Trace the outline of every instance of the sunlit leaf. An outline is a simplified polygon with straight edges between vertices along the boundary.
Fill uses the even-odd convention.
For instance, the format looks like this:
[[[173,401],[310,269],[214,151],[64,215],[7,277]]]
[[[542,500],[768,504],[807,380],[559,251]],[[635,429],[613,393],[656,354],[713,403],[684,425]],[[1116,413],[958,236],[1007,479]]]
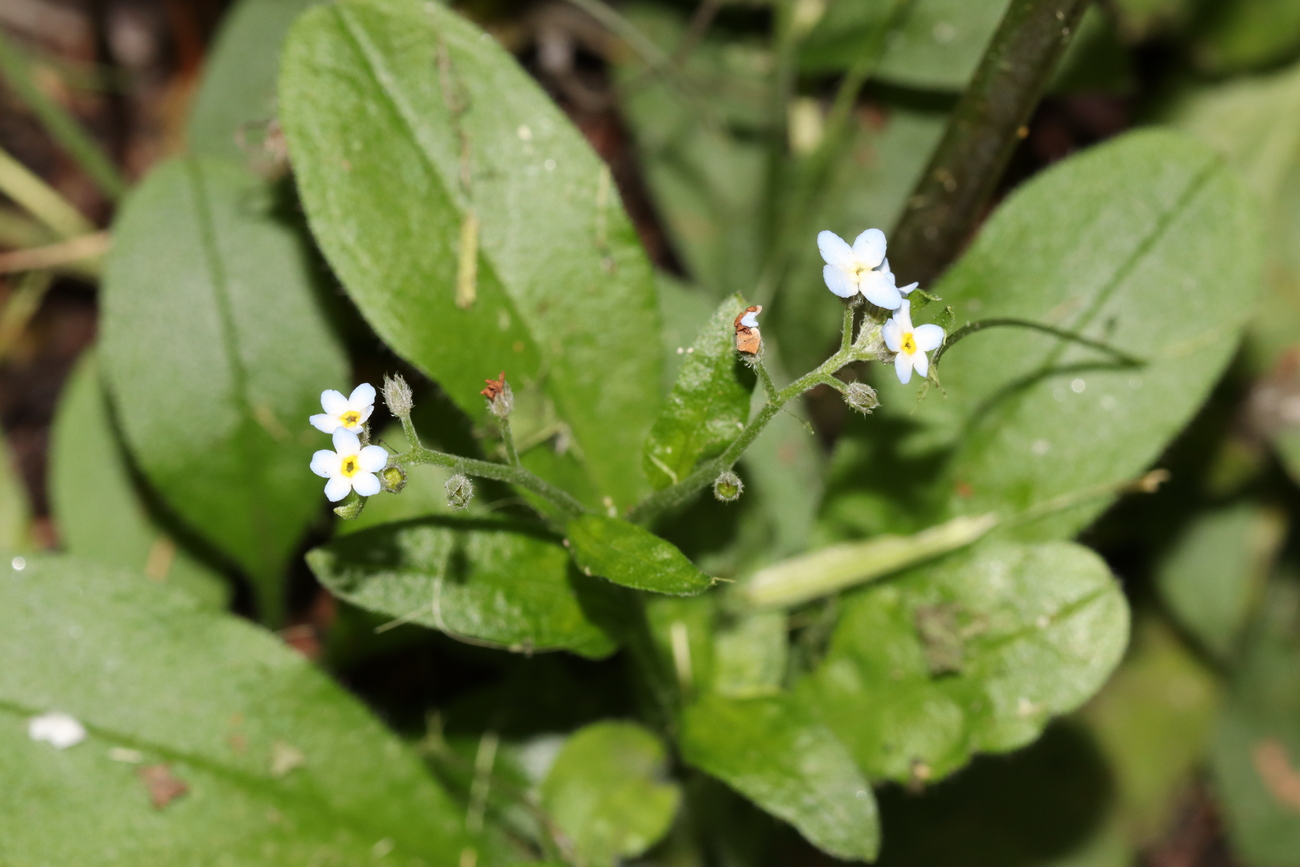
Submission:
[[[310,519],[324,505],[321,482],[307,470],[313,450],[328,446],[328,441],[305,422],[318,409],[321,390],[346,384],[346,361],[321,307],[314,266],[301,233],[281,215],[277,191],[236,165],[211,159],[181,159],[163,164],[135,191],[114,223],[114,244],[103,281],[101,358],[119,424],[136,463],[169,506],[197,532],[225,552],[253,577],[264,617],[278,619],[282,570]]]
[[[6,863],[19,867],[44,865],[211,864],[274,865],[320,863],[441,867],[457,863],[465,846],[463,809],[452,802],[413,754],[354,699],[278,639],[241,619],[205,610],[190,595],[77,559],[39,557],[0,579],[0,650],[7,663],[0,672],[0,775],[0,833]],[[62,751],[27,737],[28,719],[53,710],[71,715],[87,729],[86,741]]]
[[[281,113],[303,202],[317,241],[359,308],[389,346],[433,377],[468,414],[484,418],[483,379],[505,369],[517,392],[535,391],[551,402],[572,446],[566,457],[584,466],[602,497],[628,507],[647,486],[637,466],[641,444],[659,408],[660,332],[650,267],[605,166],[560,111],[496,41],[441,4],[402,0],[346,0],[304,14],[286,41],[280,86]]]
[[[673,545],[641,527],[617,518],[588,514],[571,520],[564,528],[574,561],[588,574],[602,577],[614,583],[641,590],[680,596],[697,595],[712,586],[713,579],[699,570]]]

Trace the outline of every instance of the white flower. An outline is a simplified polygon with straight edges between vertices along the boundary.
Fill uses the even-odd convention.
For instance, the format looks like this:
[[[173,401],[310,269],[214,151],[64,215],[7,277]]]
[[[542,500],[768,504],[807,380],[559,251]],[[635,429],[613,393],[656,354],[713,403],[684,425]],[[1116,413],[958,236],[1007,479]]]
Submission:
[[[383,447],[372,445],[362,448],[360,441],[355,434],[341,427],[333,432],[334,451],[320,450],[315,452],[310,465],[311,470],[319,476],[329,479],[324,489],[326,497],[332,502],[342,500],[352,490],[356,490],[359,495],[369,497],[381,492],[381,483],[376,473],[387,464],[388,453]]]
[[[848,298],[860,293],[873,304],[885,309],[898,309],[902,299],[891,272],[885,266],[886,238],[881,230],[872,228],[862,232],[851,246],[832,231],[823,231],[818,234],[818,246],[825,263],[823,274],[827,286],[837,297]]]
[[[321,393],[322,414],[312,415],[309,420],[312,425],[326,434],[332,434],[341,429],[355,432],[361,430],[373,412],[376,393],[375,387],[367,383],[362,383],[355,388],[348,398],[336,390],[327,390]]]
[[[904,297],[919,286],[919,282],[914,282],[905,286],[898,287],[896,283],[896,279],[890,268],[888,259],[886,258],[880,267],[881,273],[887,275],[892,283],[896,286],[897,290]]]
[[[61,750],[77,745],[85,739],[87,734],[83,725],[76,719],[68,714],[57,712],[51,712],[28,719],[28,733],[31,740],[39,742],[46,742]]]
[[[929,362],[926,352],[937,349],[943,342],[946,333],[940,326],[928,324],[914,328],[910,318],[910,301],[901,300],[899,308],[892,318],[883,325],[882,334],[888,349],[895,353],[895,369],[901,384],[909,383],[913,369],[922,377],[928,376]]]

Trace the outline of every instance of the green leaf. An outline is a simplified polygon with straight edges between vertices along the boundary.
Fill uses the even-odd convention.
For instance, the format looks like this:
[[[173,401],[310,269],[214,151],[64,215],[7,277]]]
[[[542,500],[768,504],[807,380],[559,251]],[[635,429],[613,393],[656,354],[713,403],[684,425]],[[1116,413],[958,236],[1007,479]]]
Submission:
[[[571,843],[578,863],[594,867],[612,867],[620,858],[641,855],[668,831],[681,797],[677,785],[663,780],[667,772],[664,747],[654,735],[633,723],[600,722],[581,729],[565,742],[540,787],[541,806]]]
[[[1100,687],[1120,659],[1128,638],[1128,607],[1105,563],[1089,550],[1072,543],[985,543],[970,551],[848,595],[827,656],[813,674],[799,684],[798,694],[848,746],[864,771],[873,779],[920,780],[943,777],[965,764],[975,752],[1009,752],[1035,739],[1052,716],[1074,710]]]
[[[439,516],[380,526],[354,533],[310,552],[306,561],[321,582],[335,594],[359,607],[440,630],[454,637],[489,642],[520,651],[568,649],[595,659],[610,655],[617,644],[587,617],[583,608],[601,588],[576,571],[559,540],[539,525],[495,518]]]
[[[756,613],[740,614],[729,612],[730,616],[724,618],[713,631],[712,689],[719,695],[734,698],[752,698],[778,693],[785,679],[789,652],[788,635],[789,627],[785,613]]]
[[[880,835],[873,792],[843,744],[824,726],[809,717],[799,704],[783,697],[742,700],[706,697],[683,711],[680,745],[684,761],[718,778],[771,813],[791,823],[813,844],[840,859],[872,861],[879,847]]]
[[[566,535],[574,561],[589,575],[597,575],[617,584],[637,589],[677,596],[691,596],[702,592],[712,585],[713,579],[699,571],[675,546],[641,527],[616,518],[587,513],[570,521],[566,526]]]
[[[191,153],[240,160],[247,159],[250,144],[259,138],[253,127],[269,124],[276,116],[275,96],[281,46],[292,22],[305,10],[317,4],[322,0],[241,0],[224,18],[213,49],[206,61],[202,80],[187,127],[187,143]]]
[[[307,469],[312,453],[329,442],[305,423],[318,408],[321,390],[346,384],[346,361],[322,310],[310,254],[301,233],[279,215],[275,192],[239,166],[210,159],[183,159],[163,164],[134,192],[117,219],[103,289],[101,360],[124,438],[145,477],[185,522],[231,557],[253,577],[262,614],[271,622],[279,617],[281,572],[307,525],[324,503],[320,483]]]
[[[466,842],[462,830],[463,811],[441,790],[418,760],[364,708],[312,665],[271,635],[242,620],[204,609],[184,592],[142,584],[134,576],[71,558],[38,557],[0,578],[0,653],[7,662],[0,672],[0,771],[7,783],[0,791],[0,832],[6,864],[25,867],[56,863],[86,865],[235,863],[252,867],[306,863],[455,865]],[[27,719],[52,710],[70,714],[87,728],[87,740],[62,752],[27,737]],[[155,809],[142,771],[162,766],[189,791]]]
[[[1294,639],[1294,623],[1288,633],[1276,634],[1271,630],[1258,634],[1245,654],[1235,674],[1229,698],[1219,722],[1211,754],[1211,769],[1219,802],[1223,806],[1232,848],[1243,862],[1262,867],[1295,867],[1300,845],[1300,684],[1295,675],[1300,662],[1300,647]],[[1294,611],[1295,598],[1289,598],[1289,610]]]
[[[1213,672],[1157,620],[1135,624],[1133,649],[1097,697],[1080,714],[1108,759],[1115,788],[1108,819],[1134,847],[1143,845],[1165,833],[1183,805],[1181,797],[1203,763],[1220,700],[1221,687]]]
[[[890,33],[886,49],[879,64],[878,77],[896,84],[926,89],[963,90],[971,77],[1008,5],[1008,0],[912,0],[898,27]],[[832,4],[801,46],[800,66],[806,72],[838,71],[851,67],[861,51],[865,35],[890,16],[896,4],[890,0],[839,0]]]
[[[754,381],[754,374],[747,370],[735,349],[734,321],[747,306],[740,296],[734,295],[722,302],[686,352],[677,380],[659,417],[652,428],[643,449],[643,468],[655,489],[662,489],[687,477],[700,461],[720,454],[740,432],[748,418]]]
[[[1263,69],[1293,58],[1300,49],[1300,5],[1292,0],[1236,0],[1230,3],[1208,4],[1198,23],[1196,37],[1192,41],[1192,58],[1202,70],[1218,75]]]
[[[53,511],[63,549],[81,559],[120,568],[149,579],[181,587],[212,608],[225,608],[231,590],[222,576],[198,559],[169,532],[125,454],[113,421],[111,408],[102,384],[96,358],[88,352],[66,383],[52,429],[49,484]]]
[[[1050,325],[1102,342],[1145,361],[1141,367],[1127,366],[1105,352],[1027,328],[991,327],[954,344],[937,367],[945,395],[932,394],[917,407],[917,385],[900,386],[890,371],[882,371],[879,386],[882,408],[867,431],[896,473],[880,491],[893,505],[881,510],[895,527],[919,528],[952,515],[996,512],[1004,516],[1086,490],[1096,493],[1079,505],[1018,528],[1021,538],[1067,538],[1088,524],[1114,497],[1104,486],[1124,484],[1146,469],[1201,404],[1236,348],[1243,324],[1249,319],[1260,281],[1258,231],[1250,201],[1238,178],[1209,149],[1184,136],[1162,131],[1132,133],[1065,161],[1018,189],[990,219],[968,252],[933,290],[965,320],[1007,317]],[[946,460],[946,466],[924,492],[908,488],[924,481],[926,462]],[[917,323],[935,318],[933,312],[912,312]]]
[[[1286,531],[1283,514],[1248,503],[1197,513],[1155,568],[1156,586],[1164,603],[1201,645],[1221,660],[1231,658],[1246,626],[1261,597]]]
[[[427,373],[470,415],[484,418],[483,379],[505,369],[517,391],[541,390],[553,404],[592,480],[619,506],[630,506],[648,486],[632,466],[658,409],[660,381],[659,325],[651,269],[610,178],[609,170],[539,87],[496,42],[444,6],[412,0],[346,0],[304,14],[286,41],[280,86],[281,112],[303,203],[320,246],[367,320],[392,348]]]

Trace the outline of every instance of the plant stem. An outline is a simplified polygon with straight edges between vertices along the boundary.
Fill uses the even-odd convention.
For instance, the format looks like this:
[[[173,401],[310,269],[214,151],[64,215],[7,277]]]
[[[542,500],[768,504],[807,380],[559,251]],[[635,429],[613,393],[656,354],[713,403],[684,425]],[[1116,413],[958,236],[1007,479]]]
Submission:
[[[757,373],[762,384],[766,395],[769,401],[775,399],[777,392],[770,375],[761,359],[757,358],[754,361],[753,367]]]
[[[963,338],[979,331],[994,327],[1018,327],[1036,330],[1101,351],[1112,356],[1125,365],[1136,367],[1145,364],[1143,360],[1105,343],[1080,336],[1074,333],[1029,320],[1010,318],[990,318],[969,323],[951,334],[938,349],[932,359],[932,364],[937,364],[945,352]]]
[[[685,479],[646,497],[628,513],[627,519],[638,524],[647,522],[665,510],[684,502],[714,481],[719,474],[731,469],[745,451],[786,403],[819,384],[839,386],[833,374],[857,358],[851,347],[841,350],[817,368],[792,383],[772,396],[745,428],[721,455],[703,463]]]
[[[856,309],[852,303],[846,302],[843,316],[842,335],[842,339],[840,349],[840,353],[844,353],[849,350],[853,342],[853,334]]]
[[[4,150],[0,149],[0,190],[54,232],[60,239],[69,239],[93,233],[96,229],[86,218],[61,195]]]
[[[516,448],[509,419],[508,417],[500,417],[498,420],[498,425],[505,449],[508,464],[514,467],[519,467],[521,464]]]
[[[587,509],[571,495],[540,478],[524,468],[457,456],[425,448],[419,445],[412,429],[406,432],[413,443],[411,450],[390,459],[390,465],[402,467],[424,464],[443,466],[466,475],[502,481],[530,491],[552,503],[568,517],[574,517],[586,513]]]
[[[970,84],[955,109],[944,134],[890,238],[890,257],[894,272],[907,281],[930,282],[953,261],[972,230],[1003,171],[1059,59],[1067,47],[1088,4],[1088,0],[1013,0],[993,37]]]

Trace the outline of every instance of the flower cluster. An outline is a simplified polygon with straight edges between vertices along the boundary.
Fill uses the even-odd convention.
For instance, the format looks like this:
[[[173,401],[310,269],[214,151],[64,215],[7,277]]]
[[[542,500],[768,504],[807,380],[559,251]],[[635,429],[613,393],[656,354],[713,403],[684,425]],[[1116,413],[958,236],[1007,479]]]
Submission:
[[[380,446],[364,445],[358,433],[368,438],[366,424],[373,412],[376,390],[371,384],[363,383],[355,388],[348,398],[336,390],[325,390],[320,397],[323,413],[310,416],[309,422],[320,431],[332,435],[334,450],[323,449],[315,452],[310,463],[311,470],[319,476],[328,479],[324,489],[326,497],[332,502],[338,502],[355,490],[358,495],[368,497],[379,493],[382,487],[378,474],[388,462],[388,452]]]
[[[917,282],[899,287],[886,259],[886,238],[882,230],[871,228],[861,233],[851,245],[833,232],[821,231],[816,239],[824,262],[823,277],[829,290],[841,298],[852,299],[859,295],[878,308],[896,312],[882,326],[881,335],[888,350],[893,353],[896,373],[901,383],[909,383],[913,370],[925,378],[929,373],[929,359],[926,353],[936,349],[944,342],[945,331],[933,323],[914,327],[910,317],[910,303],[906,296],[917,288]]]

